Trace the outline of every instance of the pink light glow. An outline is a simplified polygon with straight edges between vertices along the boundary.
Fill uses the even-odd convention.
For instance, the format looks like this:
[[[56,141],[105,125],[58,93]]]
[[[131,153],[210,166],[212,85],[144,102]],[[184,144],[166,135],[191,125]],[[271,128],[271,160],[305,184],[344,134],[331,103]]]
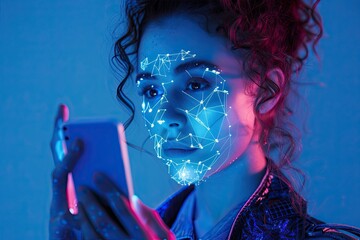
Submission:
[[[67,198],[68,206],[70,213],[75,215],[78,214],[78,210],[76,193],[74,184],[72,174],[70,173],[68,174],[67,189]]]

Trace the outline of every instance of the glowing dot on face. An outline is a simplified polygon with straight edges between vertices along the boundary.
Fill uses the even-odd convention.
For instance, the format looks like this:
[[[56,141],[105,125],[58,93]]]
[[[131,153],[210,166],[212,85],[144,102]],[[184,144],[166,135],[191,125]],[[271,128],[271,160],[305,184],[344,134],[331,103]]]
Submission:
[[[143,101],[142,106],[141,104],[143,111],[145,108],[145,103]]]
[[[190,146],[192,149],[194,147],[192,143]]]
[[[226,113],[223,115],[228,116],[228,114]]]
[[[202,163],[201,160],[198,164],[199,165],[203,164]]]
[[[190,162],[189,158],[186,162],[186,163],[190,163]]]
[[[231,125],[229,125],[229,128],[231,128]]]
[[[198,145],[200,149],[203,149],[203,146],[200,144]]]
[[[185,113],[188,113],[188,110],[185,110]]]
[[[205,102],[202,100],[201,99],[200,104],[203,104]]]
[[[155,127],[154,126],[154,124],[151,124],[151,128]]]
[[[158,143],[157,146],[159,148],[162,146]]]
[[[211,170],[211,167],[208,167],[208,170]]]
[[[220,141],[217,139],[213,140],[218,143]]]
[[[204,107],[203,110],[206,110],[206,107]]]
[[[230,137],[233,135],[229,134]]]
[[[150,113],[154,110],[150,108],[148,111]]]
[[[158,120],[158,122],[157,120],[158,124],[162,125],[165,121],[163,120]]]
[[[192,136],[192,133],[189,133],[189,136]]]
[[[233,107],[230,106],[229,108],[231,109]]]

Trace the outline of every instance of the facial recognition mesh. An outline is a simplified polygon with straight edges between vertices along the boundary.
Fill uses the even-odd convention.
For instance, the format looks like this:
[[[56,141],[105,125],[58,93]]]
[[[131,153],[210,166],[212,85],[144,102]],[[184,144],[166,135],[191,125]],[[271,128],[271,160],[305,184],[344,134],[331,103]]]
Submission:
[[[147,57],[140,64],[141,70],[150,72],[150,76],[137,78],[137,86],[142,89],[141,94],[143,98],[142,105],[142,114],[151,139],[153,140],[157,157],[163,160],[168,167],[168,172],[175,181],[182,185],[197,184],[204,179],[206,173],[214,167],[220,168],[229,155],[229,151],[232,141],[231,127],[228,115],[232,107],[227,105],[228,90],[225,89],[226,80],[222,78],[220,70],[214,66],[209,66],[196,61],[196,54],[182,50],[178,53],[164,54],[158,54],[156,58],[150,61]],[[174,70],[173,65],[177,66],[188,61],[193,63],[189,69],[183,69],[184,74],[175,75],[171,74]]]

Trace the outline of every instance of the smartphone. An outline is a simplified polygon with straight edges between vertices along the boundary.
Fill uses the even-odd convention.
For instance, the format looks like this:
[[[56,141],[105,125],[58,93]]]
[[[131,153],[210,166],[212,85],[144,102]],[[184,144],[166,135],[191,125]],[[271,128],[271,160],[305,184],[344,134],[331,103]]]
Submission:
[[[67,197],[69,209],[72,214],[78,214],[77,204],[76,189],[81,185],[87,186],[97,193],[93,178],[94,172],[100,172],[106,174],[116,185],[119,190],[124,193],[130,199],[133,194],[133,188],[130,165],[129,161],[124,129],[123,125],[115,120],[111,119],[86,119],[82,120],[71,120],[63,124],[62,129],[66,148],[69,149],[75,139],[80,139],[84,145],[84,149],[73,170],[68,176],[67,193]]]

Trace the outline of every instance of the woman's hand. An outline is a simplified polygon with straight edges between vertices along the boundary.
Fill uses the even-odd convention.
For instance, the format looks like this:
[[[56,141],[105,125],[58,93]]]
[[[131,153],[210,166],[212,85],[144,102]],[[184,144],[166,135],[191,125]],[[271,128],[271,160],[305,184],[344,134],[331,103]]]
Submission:
[[[95,183],[98,189],[111,211],[109,213],[106,207],[102,204],[91,190],[85,187],[81,188],[79,196],[79,213],[80,217],[82,234],[85,239],[94,239],[94,235],[98,239],[175,239],[173,234],[163,222],[157,212],[141,203],[137,197],[133,197],[131,203],[124,194],[119,191],[115,185],[109,178],[102,174],[98,173],[95,177]]]
[[[52,181],[53,193],[50,212],[50,223],[49,228],[50,234],[50,239],[77,239],[76,230],[81,231],[81,239],[175,239],[173,234],[164,223],[156,211],[144,205],[137,197],[133,197],[131,202],[117,189],[115,185],[109,178],[104,175],[99,173],[94,177],[97,188],[101,198],[105,200],[106,207],[90,189],[83,187],[77,191],[79,200],[78,211],[78,215],[71,214],[68,208],[66,192],[68,175],[72,170],[80,156],[83,148],[81,141],[75,141],[75,144],[69,149],[64,151],[61,127],[62,123],[69,119],[68,109],[65,105],[61,105],[56,116],[53,136],[51,142],[51,148],[55,164],[55,168],[52,175]]]
[[[76,239],[75,230],[80,228],[79,222],[76,216],[72,215],[68,209],[67,196],[67,183],[68,175],[72,170],[81,154],[82,146],[80,141],[75,141],[75,144],[70,149],[66,149],[64,145],[61,128],[62,124],[68,120],[69,116],[69,112],[66,105],[60,105],[56,117],[55,117],[53,134],[50,145],[53,157],[55,163],[55,167],[52,173],[52,198],[50,210],[49,235],[49,239]]]

